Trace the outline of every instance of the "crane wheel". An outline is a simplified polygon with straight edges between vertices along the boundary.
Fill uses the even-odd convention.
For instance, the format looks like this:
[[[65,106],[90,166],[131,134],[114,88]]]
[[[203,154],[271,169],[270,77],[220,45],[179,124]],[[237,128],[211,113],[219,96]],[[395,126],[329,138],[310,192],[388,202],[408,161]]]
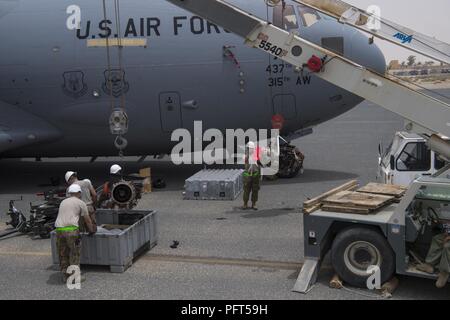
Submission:
[[[333,242],[331,252],[331,258],[332,264],[336,272],[344,282],[356,287],[363,288],[367,288],[367,281],[371,274],[367,272],[370,266],[379,266],[381,285],[391,279],[395,272],[395,255],[391,247],[384,236],[374,228],[368,227],[350,227],[341,231],[336,237]]]

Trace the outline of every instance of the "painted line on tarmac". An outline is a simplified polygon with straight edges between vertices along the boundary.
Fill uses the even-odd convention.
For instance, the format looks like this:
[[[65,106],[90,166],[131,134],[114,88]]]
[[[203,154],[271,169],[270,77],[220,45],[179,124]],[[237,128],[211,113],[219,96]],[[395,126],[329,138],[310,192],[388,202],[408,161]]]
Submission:
[[[0,251],[0,256],[4,255],[15,256],[51,256],[51,252],[33,252],[15,251]]]
[[[165,262],[190,263],[200,264],[219,265],[241,266],[246,267],[252,267],[271,268],[278,269],[297,270],[303,266],[303,263],[297,262],[286,262],[262,260],[230,258],[210,257],[200,257],[176,255],[164,255],[148,254],[140,257],[136,260],[147,260]],[[46,257],[51,256],[51,252],[36,252],[14,251],[0,251],[0,256],[37,256]]]
[[[194,264],[211,265],[233,266],[267,268],[273,269],[294,270],[300,270],[303,266],[303,262],[288,262],[263,260],[231,258],[209,257],[199,257],[178,255],[148,254],[137,258],[137,261],[144,260],[163,262],[190,263]],[[18,257],[22,256],[51,257],[51,252],[35,252],[13,251],[0,251],[0,256],[14,256]],[[325,265],[321,269],[328,269]]]
[[[209,257],[199,257],[176,255],[162,255],[148,254],[138,258],[140,259],[165,262],[190,263],[200,264],[215,265],[223,265],[234,266],[251,267],[270,268],[275,269],[298,270],[303,266],[303,263],[297,262],[291,262],[269,261],[265,260],[243,259],[231,258]]]

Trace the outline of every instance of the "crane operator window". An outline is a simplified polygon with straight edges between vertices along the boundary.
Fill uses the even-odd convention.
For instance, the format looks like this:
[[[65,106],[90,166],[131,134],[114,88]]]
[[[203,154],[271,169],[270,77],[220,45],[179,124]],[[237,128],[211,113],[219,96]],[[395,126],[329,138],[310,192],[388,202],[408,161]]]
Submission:
[[[400,155],[397,160],[397,171],[427,171],[431,169],[431,153],[429,149],[424,142],[419,143],[408,143],[405,147]]]
[[[294,30],[298,29],[299,25],[298,26],[298,21],[294,8],[294,6],[290,5],[285,5],[283,9],[283,5],[279,5],[275,7],[274,8],[273,24],[278,27],[288,31]]]

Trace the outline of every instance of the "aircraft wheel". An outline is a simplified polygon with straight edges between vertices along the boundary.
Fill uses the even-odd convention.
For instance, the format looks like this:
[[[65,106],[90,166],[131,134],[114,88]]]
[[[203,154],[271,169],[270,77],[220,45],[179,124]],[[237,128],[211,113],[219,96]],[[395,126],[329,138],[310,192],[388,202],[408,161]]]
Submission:
[[[380,270],[381,285],[391,279],[395,272],[395,255],[391,247],[384,236],[379,232],[371,228],[357,227],[350,227],[342,231],[338,234],[333,242],[331,254],[332,264],[336,272],[343,281],[353,286],[363,288],[367,288],[367,280],[370,276],[367,272],[369,266],[378,266]]]

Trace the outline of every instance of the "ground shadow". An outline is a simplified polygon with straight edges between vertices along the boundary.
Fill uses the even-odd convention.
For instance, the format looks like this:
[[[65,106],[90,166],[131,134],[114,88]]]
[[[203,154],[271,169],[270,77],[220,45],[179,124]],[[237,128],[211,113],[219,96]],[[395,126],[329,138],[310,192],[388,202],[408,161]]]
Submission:
[[[283,208],[275,208],[259,210],[251,210],[253,209],[244,210],[240,207],[233,207],[233,209],[225,212],[227,214],[241,214],[241,217],[249,219],[256,218],[267,218],[279,216],[288,215],[288,214],[298,212],[298,210],[300,209],[287,207]]]
[[[104,161],[91,163],[87,161],[45,162],[24,161],[9,159],[1,161],[0,174],[2,181],[0,188],[0,194],[15,194],[36,193],[55,188],[54,184],[59,182],[61,188],[65,188],[64,177],[65,172],[69,170],[78,172],[80,178],[88,178],[93,182],[94,186],[100,186],[109,179],[109,168],[111,164],[116,163],[116,161]],[[141,168],[150,167],[152,172],[152,179],[155,180],[161,178],[165,181],[167,187],[160,189],[153,189],[154,192],[175,191],[179,191],[184,189],[185,180],[197,172],[205,167],[201,165],[175,165],[169,161],[151,161],[139,162],[128,161],[124,162],[119,162],[127,173],[137,173]],[[358,175],[350,172],[310,169],[306,168],[304,173],[294,178],[288,179],[279,179],[272,181],[264,180],[264,185],[280,185],[315,182],[348,180],[358,178]],[[243,168],[238,166],[208,166],[207,169],[230,169]]]
[[[61,272],[58,271],[51,274],[48,279],[47,282],[48,285],[59,286],[64,286],[63,278]],[[54,271],[53,267],[51,270]]]
[[[152,178],[155,180],[162,177],[166,183],[167,187],[163,189],[155,189],[155,192],[167,190],[179,190],[183,188],[184,180],[191,176],[198,171],[202,169],[202,165],[187,165],[177,166],[167,161],[155,161],[137,162],[129,161],[125,162],[115,161],[104,161],[91,163],[87,161],[46,162],[23,161],[19,160],[10,159],[1,161],[0,174],[2,178],[2,183],[0,186],[0,194],[9,194],[36,193],[55,188],[55,184],[59,183],[60,187],[65,187],[64,175],[66,171],[77,171],[80,178],[88,178],[93,182],[94,186],[99,186],[109,180],[109,167],[114,163],[120,163],[126,173],[137,173],[141,168],[150,167],[152,170]]]
[[[304,174],[300,174],[296,177],[289,179],[279,179],[272,181],[265,180],[264,183],[266,185],[282,185],[289,184],[306,183],[310,183],[326,181],[326,182],[333,181],[350,180],[355,179],[359,177],[357,174],[349,172],[334,171],[330,170],[325,170],[309,169],[305,168]]]

